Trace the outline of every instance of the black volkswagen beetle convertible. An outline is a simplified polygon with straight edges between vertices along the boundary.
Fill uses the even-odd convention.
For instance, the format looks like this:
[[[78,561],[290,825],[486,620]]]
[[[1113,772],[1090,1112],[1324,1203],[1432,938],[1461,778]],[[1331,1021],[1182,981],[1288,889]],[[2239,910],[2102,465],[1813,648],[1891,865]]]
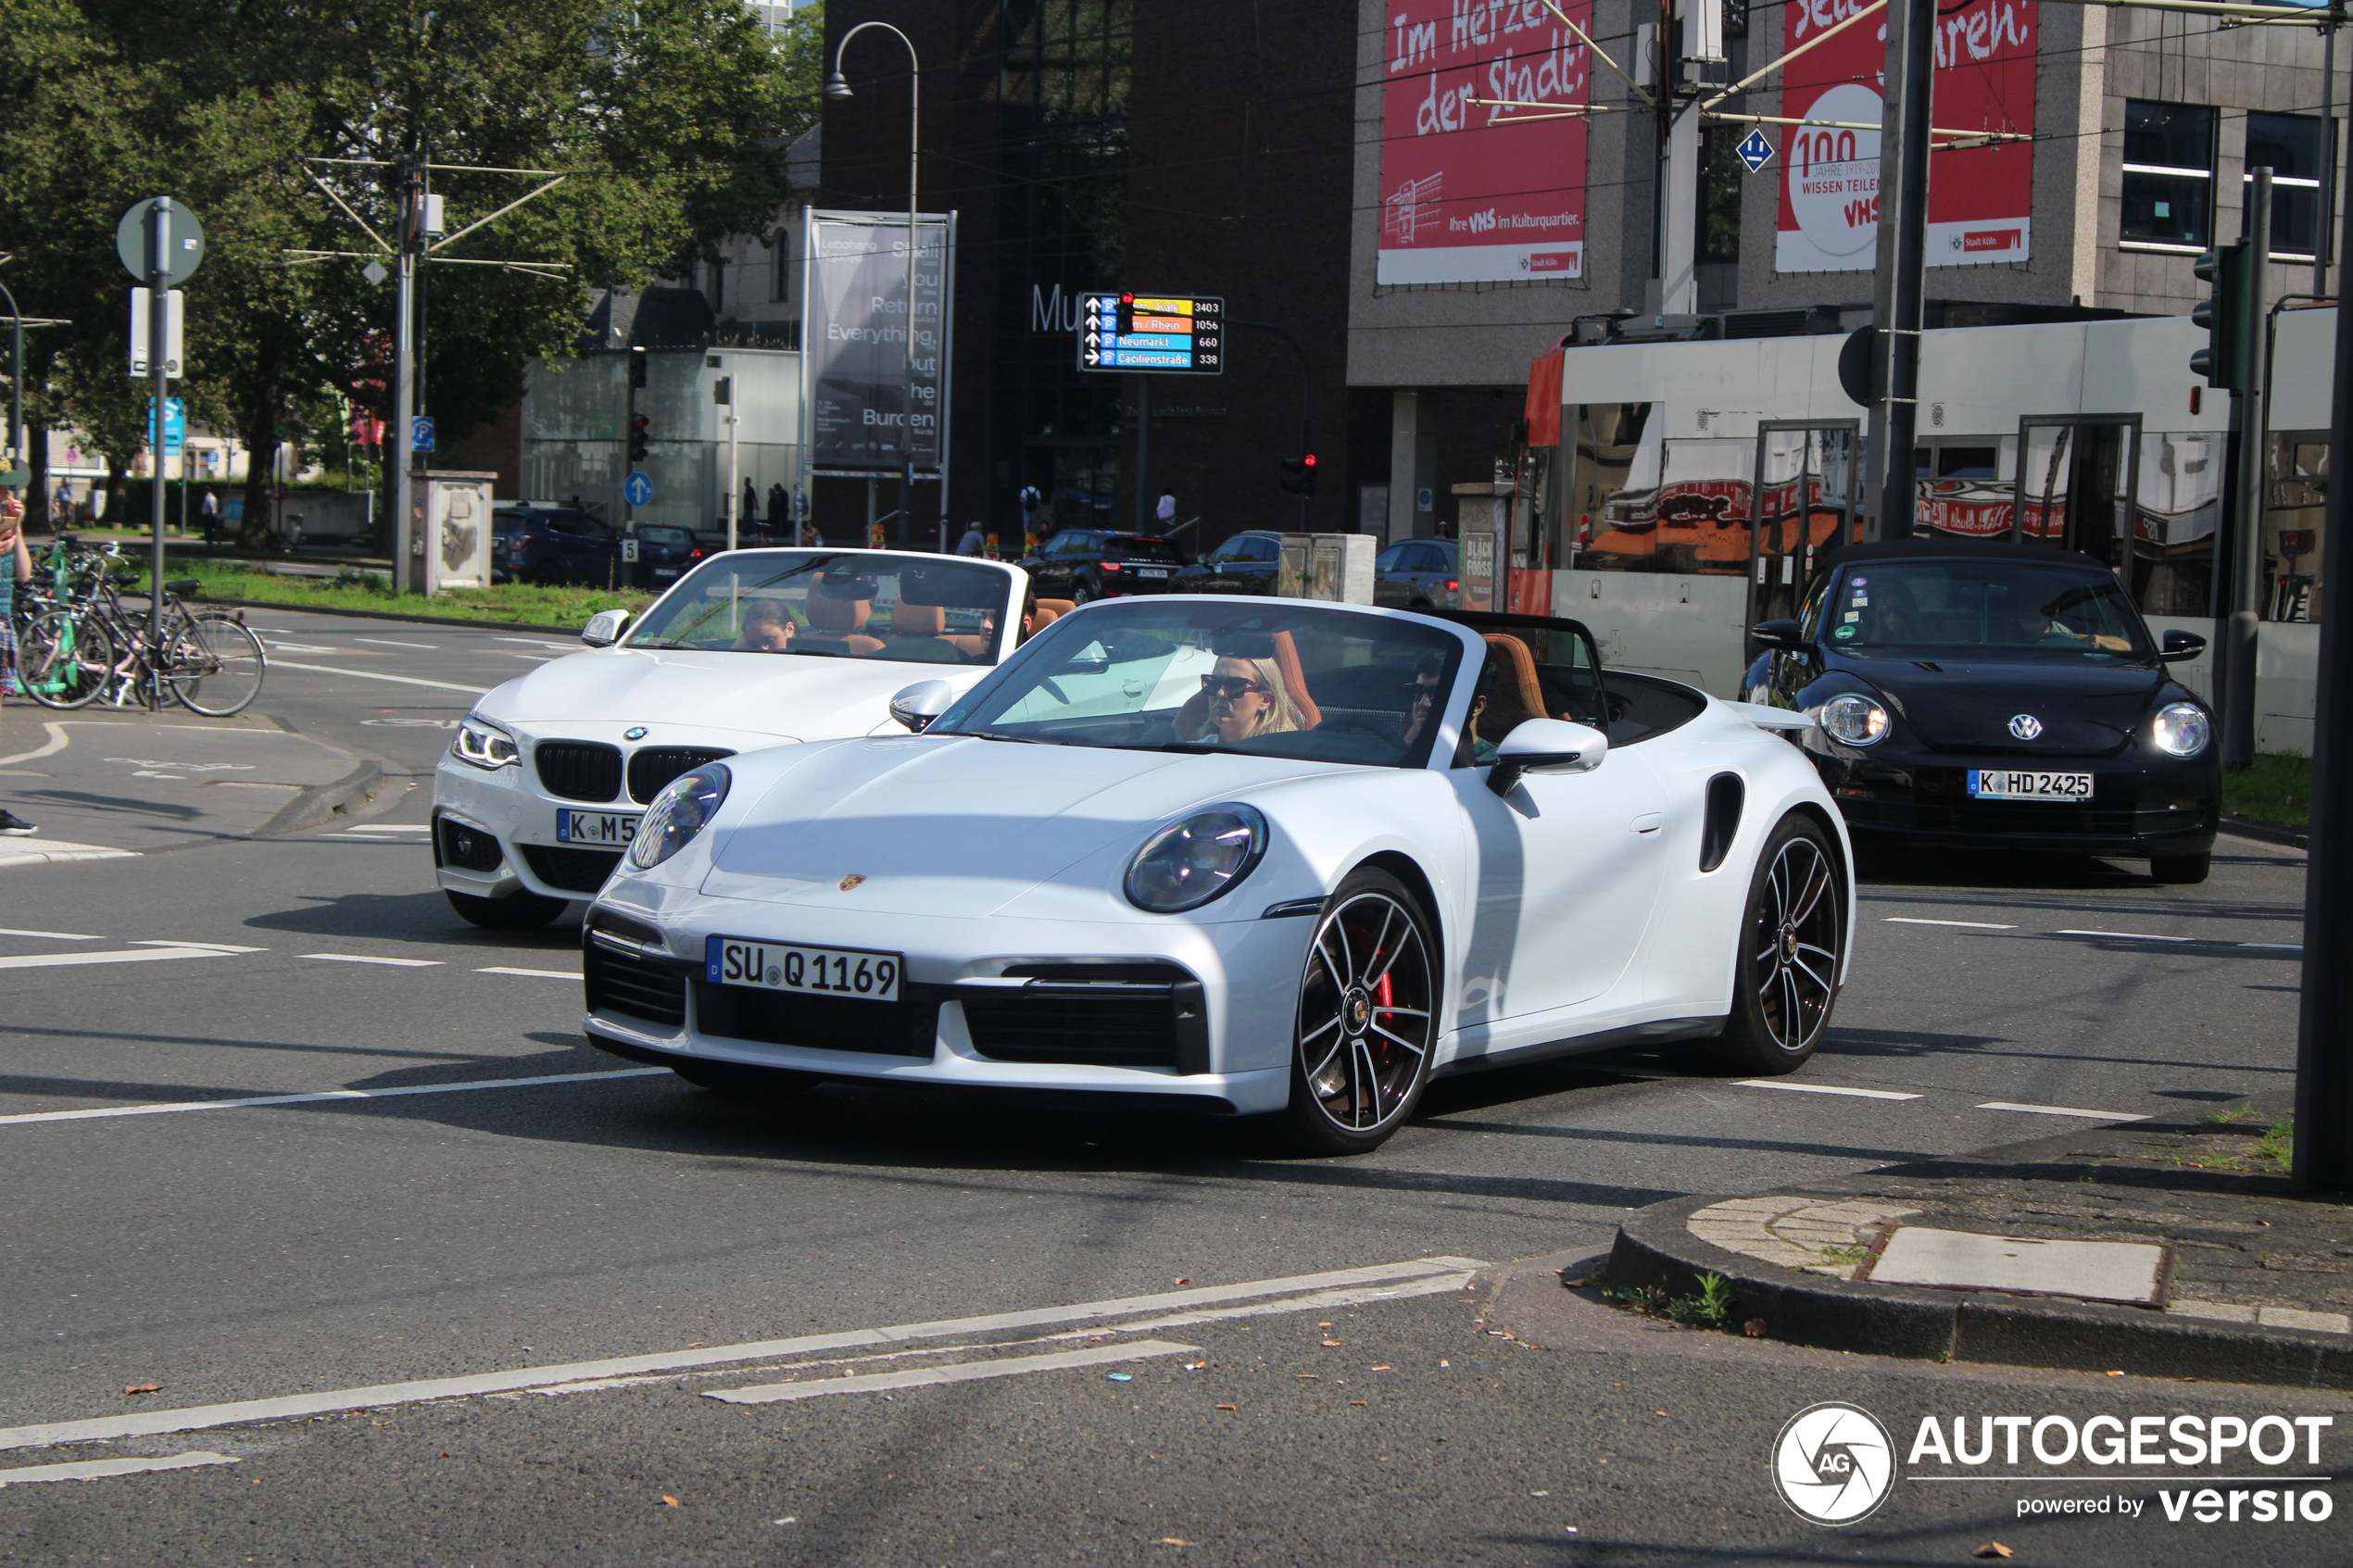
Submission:
[[[1796,620],[1761,622],[1751,633],[1765,649],[1746,676],[1748,699],[1817,714],[1820,724],[1802,736],[1856,840],[2146,857],[2158,882],[2196,883],[2207,878],[2220,811],[2221,772],[2210,710],[2164,667],[2197,656],[2206,639],[2171,630],[2160,648],[2113,573],[2091,557],[2039,546],[1915,540],[1846,547],[1829,556]]]

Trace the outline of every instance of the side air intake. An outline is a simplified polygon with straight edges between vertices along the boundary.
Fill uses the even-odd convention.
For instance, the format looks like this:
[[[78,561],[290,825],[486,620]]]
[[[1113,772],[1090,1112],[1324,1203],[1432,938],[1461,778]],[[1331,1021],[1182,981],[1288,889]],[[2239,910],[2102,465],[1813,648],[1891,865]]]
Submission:
[[[1744,805],[1744,784],[1739,775],[1728,772],[1717,775],[1708,782],[1699,870],[1710,873],[1723,865],[1737,834]]]

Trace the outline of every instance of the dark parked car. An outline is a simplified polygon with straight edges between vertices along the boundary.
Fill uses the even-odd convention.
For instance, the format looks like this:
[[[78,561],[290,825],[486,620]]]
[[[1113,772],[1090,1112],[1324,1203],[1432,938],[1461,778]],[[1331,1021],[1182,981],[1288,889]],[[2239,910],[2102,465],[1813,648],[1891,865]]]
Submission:
[[[574,583],[601,586],[623,580],[619,531],[587,512],[572,508],[499,508],[494,513],[493,571],[497,580],[548,584]]]
[[[1857,840],[2145,857],[2159,882],[2194,883],[2206,879],[2220,813],[2221,770],[2208,707],[2170,675],[2165,665],[2196,657],[2206,640],[2182,630],[2167,632],[2161,648],[2111,571],[2090,556],[2035,546],[1906,541],[1846,548],[1830,556],[1793,621],[1764,621],[1752,633],[1767,649],[1748,671],[1748,699],[1818,714],[1820,725],[1802,737]]]
[[[637,584],[657,590],[668,587],[704,555],[690,529],[668,525],[640,524],[635,531],[639,555],[634,575]],[[624,568],[622,581],[630,581],[632,573]]]
[[[1455,541],[1427,537],[1400,542],[1375,558],[1374,604],[1387,608],[1421,609],[1455,608],[1459,602],[1459,577]]]
[[[1177,592],[1272,595],[1276,589],[1279,566],[1280,535],[1273,532],[1253,530],[1232,534],[1179,576],[1174,587]]]
[[[1132,594],[1165,592],[1186,563],[1176,543],[1164,537],[1073,529],[1061,531],[1047,541],[1037,555],[1022,561],[1039,597],[1067,599],[1077,604]]]

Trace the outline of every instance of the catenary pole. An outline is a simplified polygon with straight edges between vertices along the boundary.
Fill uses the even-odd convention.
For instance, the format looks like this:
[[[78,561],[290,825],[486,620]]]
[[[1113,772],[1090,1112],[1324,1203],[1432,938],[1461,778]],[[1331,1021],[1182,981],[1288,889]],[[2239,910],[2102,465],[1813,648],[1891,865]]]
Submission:
[[[152,707],[161,701],[162,645],[161,640],[164,565],[165,495],[162,477],[166,404],[169,383],[169,342],[170,198],[158,196],[151,205],[149,218],[149,349],[151,450],[156,460],[150,489],[151,558],[149,644],[156,656],[148,696]]]
[[[850,29],[839,41],[823,95],[842,100],[854,96],[840,68],[849,44],[870,27],[896,35],[908,51],[911,69],[910,141],[903,370],[900,448],[900,491],[897,530],[899,548],[908,547],[911,512],[914,416],[912,385],[914,374],[920,150],[920,61],[912,40],[900,29],[881,20],[867,20]],[[944,510],[945,451],[936,454],[941,471]],[[946,298],[946,281],[943,271],[941,297]],[[947,326],[943,318],[938,326],[943,335]],[[944,244],[941,266],[948,264]]]
[[[395,529],[392,582],[396,595],[408,590],[414,523],[412,421],[415,380],[413,312],[415,270],[416,170],[405,162],[398,167],[399,214],[395,234],[397,260],[396,304],[396,362],[393,407],[395,480]]]
[[[2329,570],[2321,574],[2313,757],[2291,1184],[2298,1193],[2353,1191],[2353,966],[2345,957],[2353,951],[2353,806],[2345,779],[2353,767],[2353,571]],[[2331,420],[2332,452],[2353,452],[2353,312],[2338,309]],[[2322,561],[2353,562],[2353,520],[2348,520],[2348,488],[2332,483],[2325,497]],[[2341,223],[2353,230],[2353,202],[2342,203]],[[2353,254],[2353,232],[2345,232],[2336,255]]]
[[[1914,453],[1920,332],[1924,322],[1924,288],[1935,0],[1889,0],[1885,78],[1889,88],[1882,120],[1869,408],[1866,455],[1867,471],[1878,493],[1871,520],[1881,540],[1908,537],[1917,493]]]

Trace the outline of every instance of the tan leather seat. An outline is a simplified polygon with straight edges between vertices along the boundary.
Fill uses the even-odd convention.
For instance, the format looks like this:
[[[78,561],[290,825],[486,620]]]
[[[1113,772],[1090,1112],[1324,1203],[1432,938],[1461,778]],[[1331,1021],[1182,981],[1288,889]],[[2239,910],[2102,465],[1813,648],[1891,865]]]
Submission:
[[[1528,719],[1546,716],[1547,712],[1532,653],[1522,640],[1507,633],[1484,633],[1489,648],[1487,663],[1480,679],[1480,689],[1488,697],[1488,707],[1478,721],[1481,739],[1499,744],[1512,730]]]
[[[883,640],[862,633],[871,614],[871,600],[837,597],[821,579],[811,584],[805,603],[812,633],[819,636],[840,642],[849,653],[869,656],[884,649]]]
[[[1063,615],[1069,613],[1076,608],[1075,600],[1040,598],[1035,601],[1035,611],[1032,621],[1032,634],[1042,630],[1050,623]]]

